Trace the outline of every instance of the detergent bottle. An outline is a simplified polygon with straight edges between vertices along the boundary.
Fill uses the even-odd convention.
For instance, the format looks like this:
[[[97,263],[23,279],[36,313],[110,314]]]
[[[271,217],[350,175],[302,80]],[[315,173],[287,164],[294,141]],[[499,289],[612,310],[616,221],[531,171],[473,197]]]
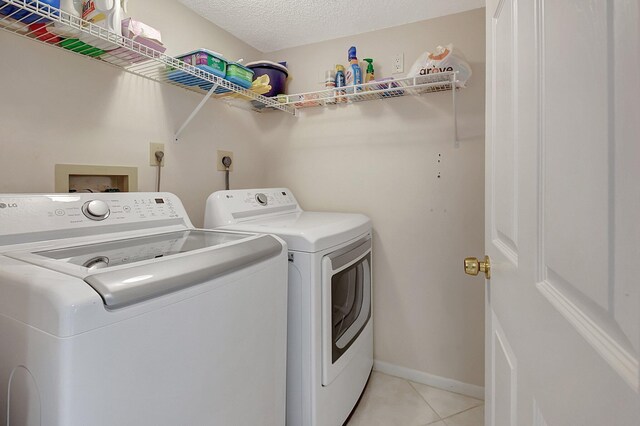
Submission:
[[[82,0],[82,19],[118,35],[122,35],[121,24],[124,12],[126,11],[128,0]],[[83,34],[80,39],[84,42],[92,46],[106,51],[118,48],[119,46],[89,35]]]
[[[80,20],[82,16],[83,0],[60,0],[60,10],[69,14],[71,23],[80,24]],[[47,28],[49,32],[67,38],[76,38],[80,35],[81,31],[68,25],[57,22],[53,22]],[[62,18],[66,20],[66,15],[62,14]]]
[[[345,75],[346,85],[349,86],[361,85],[363,81],[362,78],[362,72],[361,68],[358,63],[358,60],[356,54],[356,48],[357,47],[353,46],[349,49],[348,58],[350,64],[347,69]],[[357,87],[356,91],[361,91],[363,87]],[[350,89],[348,93],[354,93],[354,89]]]
[[[82,18],[87,21],[104,28],[121,36],[121,24],[123,11],[122,2],[121,0],[83,0],[82,11]]]

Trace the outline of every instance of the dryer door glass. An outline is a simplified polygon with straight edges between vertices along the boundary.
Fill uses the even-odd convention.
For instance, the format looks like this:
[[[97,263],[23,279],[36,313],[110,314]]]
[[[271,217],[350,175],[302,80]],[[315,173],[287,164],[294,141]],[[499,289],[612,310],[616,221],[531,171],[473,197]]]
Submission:
[[[371,313],[371,272],[370,259],[370,253],[353,264],[331,276],[331,293],[332,361],[334,364],[356,339],[367,323]]]

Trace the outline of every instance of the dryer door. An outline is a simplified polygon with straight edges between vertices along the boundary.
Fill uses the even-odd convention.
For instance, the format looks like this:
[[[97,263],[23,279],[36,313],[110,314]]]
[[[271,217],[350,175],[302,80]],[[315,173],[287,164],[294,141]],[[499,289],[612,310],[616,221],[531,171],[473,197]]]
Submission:
[[[323,385],[327,386],[337,377],[353,356],[349,350],[359,337],[361,333],[370,320],[371,314],[371,239],[367,237],[343,249],[324,257],[322,263],[322,331]]]

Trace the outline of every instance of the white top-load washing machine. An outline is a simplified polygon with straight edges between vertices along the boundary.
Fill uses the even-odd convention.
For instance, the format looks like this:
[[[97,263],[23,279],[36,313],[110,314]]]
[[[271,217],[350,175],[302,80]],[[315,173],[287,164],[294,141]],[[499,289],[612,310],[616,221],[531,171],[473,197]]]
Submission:
[[[347,419],[364,389],[373,365],[373,344],[371,252],[371,221],[362,214],[307,212],[302,210],[291,192],[287,188],[221,191],[213,194],[207,200],[204,227],[275,234],[286,241],[289,249],[288,349],[287,360],[287,426],[340,426]]]
[[[0,424],[57,426],[172,425],[281,425],[285,423],[287,267],[286,243],[273,236],[194,229],[178,197],[167,193],[98,193],[94,194],[0,195],[0,419]]]

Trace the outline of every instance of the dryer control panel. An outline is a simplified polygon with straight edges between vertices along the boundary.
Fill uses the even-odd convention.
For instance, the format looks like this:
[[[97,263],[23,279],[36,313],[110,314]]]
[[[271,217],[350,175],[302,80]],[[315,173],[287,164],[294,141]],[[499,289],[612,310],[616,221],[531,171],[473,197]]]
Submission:
[[[234,190],[220,191],[214,193],[207,199],[205,215],[205,228],[212,228],[221,224],[232,224],[271,215],[300,212],[302,211],[291,191],[286,188],[266,188],[264,189]]]
[[[0,234],[0,245],[28,242],[39,239],[32,235],[39,233],[55,233],[66,232],[73,236],[73,230],[109,226],[109,232],[125,231],[142,227],[149,228],[174,224],[181,224],[192,227],[181,201],[175,195],[167,193],[76,193],[72,194],[4,194],[0,195]],[[46,234],[39,237],[45,238]]]

